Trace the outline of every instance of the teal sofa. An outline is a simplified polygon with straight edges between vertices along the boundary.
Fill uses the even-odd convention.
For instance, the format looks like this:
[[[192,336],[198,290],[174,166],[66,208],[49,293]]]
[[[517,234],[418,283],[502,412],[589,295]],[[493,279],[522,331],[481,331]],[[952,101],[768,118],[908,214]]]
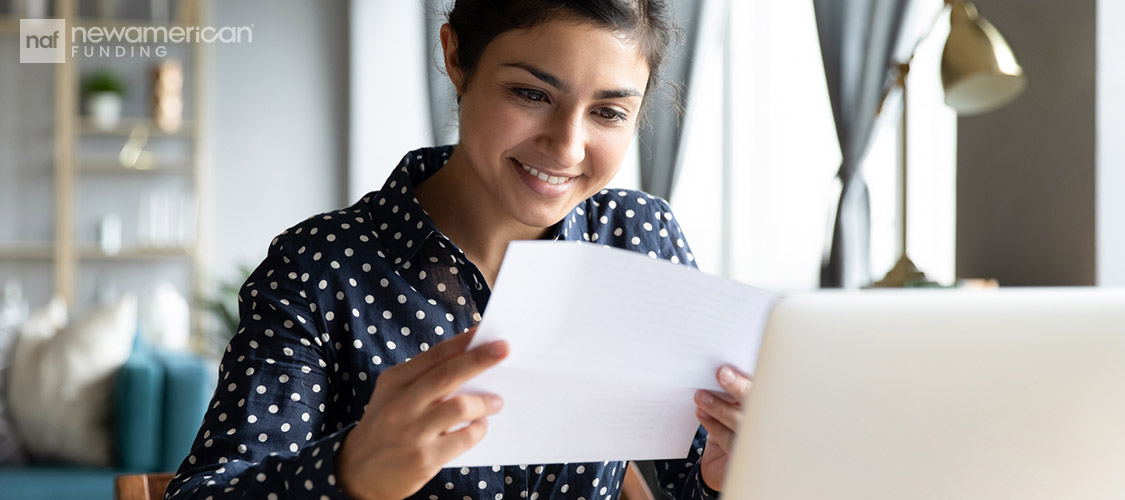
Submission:
[[[188,452],[199,427],[215,386],[216,366],[195,355],[154,348],[138,342],[129,358],[117,374],[112,402],[115,455],[114,468],[92,468],[63,464],[35,463],[25,466],[0,466],[0,499],[43,500],[111,500],[113,496],[113,481],[117,474],[144,472],[174,472]]]

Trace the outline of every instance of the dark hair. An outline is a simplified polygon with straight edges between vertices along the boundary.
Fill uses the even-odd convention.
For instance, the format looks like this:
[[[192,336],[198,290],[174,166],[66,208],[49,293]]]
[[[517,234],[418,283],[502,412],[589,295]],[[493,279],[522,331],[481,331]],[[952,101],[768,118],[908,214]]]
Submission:
[[[457,55],[464,77],[462,85],[467,89],[485,48],[493,39],[508,31],[531,28],[548,21],[569,16],[580,21],[589,22],[627,37],[636,42],[650,69],[649,77],[639,118],[643,118],[650,99],[650,93],[661,86],[660,73],[673,40],[680,36],[668,0],[457,0],[446,17],[457,39]],[[459,102],[459,93],[465,89],[457,89]]]

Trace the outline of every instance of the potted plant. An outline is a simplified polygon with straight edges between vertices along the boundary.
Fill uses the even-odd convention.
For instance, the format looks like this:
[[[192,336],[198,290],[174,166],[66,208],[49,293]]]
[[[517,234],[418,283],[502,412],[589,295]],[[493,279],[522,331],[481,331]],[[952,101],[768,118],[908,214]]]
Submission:
[[[122,100],[126,90],[125,84],[116,74],[108,70],[104,69],[92,73],[86,77],[83,83],[83,91],[86,101],[86,112],[96,127],[105,130],[113,129],[119,124],[121,114]]]

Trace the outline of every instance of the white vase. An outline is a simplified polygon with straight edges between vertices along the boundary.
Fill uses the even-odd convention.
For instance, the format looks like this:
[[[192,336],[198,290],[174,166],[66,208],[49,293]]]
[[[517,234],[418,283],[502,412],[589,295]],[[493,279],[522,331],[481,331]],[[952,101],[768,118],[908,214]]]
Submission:
[[[154,344],[177,350],[187,349],[189,341],[190,306],[186,298],[178,292],[174,286],[168,283],[157,284],[151,297],[144,303],[141,313],[142,331],[145,335],[147,340]]]
[[[121,115],[122,100],[119,94],[112,92],[98,92],[89,95],[87,99],[87,113],[95,127],[104,130],[109,130],[114,129],[118,125]]]

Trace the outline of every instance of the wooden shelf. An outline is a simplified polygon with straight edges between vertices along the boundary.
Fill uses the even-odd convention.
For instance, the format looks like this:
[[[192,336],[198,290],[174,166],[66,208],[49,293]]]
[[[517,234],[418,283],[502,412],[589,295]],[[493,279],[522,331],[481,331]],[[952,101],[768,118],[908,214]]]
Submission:
[[[53,243],[49,242],[35,242],[33,243],[27,243],[0,245],[0,260],[50,260],[54,258],[55,249]]]
[[[133,246],[131,247],[123,247],[117,254],[108,254],[99,248],[93,247],[84,247],[79,250],[79,258],[87,260],[100,260],[104,261],[119,260],[149,260],[172,259],[190,259],[195,257],[196,251],[193,246]]]
[[[190,175],[192,171],[192,159],[171,159],[153,155],[152,160],[152,167],[144,169],[123,167],[119,162],[117,155],[86,155],[78,157],[77,166],[77,172],[82,173],[107,174],[146,175]]]
[[[19,33],[19,18],[14,16],[4,15],[0,17],[0,35],[17,34]]]
[[[190,138],[195,136],[195,124],[190,121],[184,121],[179,130],[175,132],[166,132],[160,129],[153,120],[145,118],[122,118],[115,128],[109,129],[103,129],[96,126],[86,117],[79,117],[78,122],[78,133],[82,135],[99,136],[109,136],[128,137],[136,126],[143,126],[147,128],[150,138]]]
[[[84,28],[95,27],[120,28],[125,27],[165,27],[169,28],[178,27],[186,27],[190,25],[173,21],[161,22],[146,19],[136,18],[132,19],[128,18],[105,18],[94,17],[90,18],[78,18],[76,25]]]

